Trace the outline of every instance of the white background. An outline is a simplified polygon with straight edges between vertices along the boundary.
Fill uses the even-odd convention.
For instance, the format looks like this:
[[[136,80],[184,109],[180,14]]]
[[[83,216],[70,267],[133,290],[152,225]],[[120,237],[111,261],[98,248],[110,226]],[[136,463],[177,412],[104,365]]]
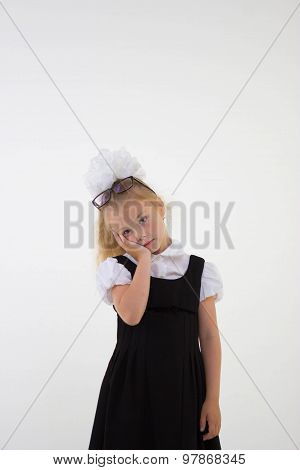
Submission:
[[[221,272],[224,284],[224,298],[216,305],[222,342],[221,427],[220,437],[222,449],[295,449],[300,443],[299,412],[299,89],[300,78],[299,57],[299,9],[279,33],[297,5],[297,1],[169,1],[22,1],[8,0],[0,5],[1,118],[1,314],[0,351],[1,357],[0,436],[3,449],[87,449],[101,382],[116,341],[116,315],[113,309],[100,301],[95,281],[95,252],[92,241],[93,219],[88,219],[89,195],[81,180],[98,148],[118,149],[122,145],[141,161],[149,181],[169,201],[181,201],[186,209],[186,223],[175,213],[169,231],[172,236],[184,240],[187,250],[215,263]],[[76,227],[72,233],[73,247],[66,244],[64,201],[77,201],[83,212],[81,240]],[[214,206],[219,203],[223,214],[231,200],[235,202],[227,225],[233,249],[222,236],[220,246],[215,243]],[[201,211],[191,220],[189,209],[192,202],[207,201],[210,208],[209,220],[204,219]],[[196,225],[196,241],[201,244],[204,230],[210,230],[210,243],[204,247],[196,246],[191,235],[192,222]],[[203,146],[203,151],[188,171]]]

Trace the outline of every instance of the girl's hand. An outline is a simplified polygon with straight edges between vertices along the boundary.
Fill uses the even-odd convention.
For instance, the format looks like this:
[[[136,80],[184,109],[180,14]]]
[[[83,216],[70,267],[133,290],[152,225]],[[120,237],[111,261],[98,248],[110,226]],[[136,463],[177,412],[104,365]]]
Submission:
[[[122,248],[128,253],[135,258],[135,259],[138,263],[142,256],[148,255],[152,252],[146,247],[142,245],[135,242],[132,242],[128,240],[124,237],[113,230],[112,231],[114,237],[121,248]]]
[[[208,426],[209,430],[206,434],[203,434],[203,440],[211,439],[211,438],[215,437],[219,434],[221,426],[221,414],[219,405],[218,401],[206,399],[203,404],[201,412],[200,425],[200,430],[203,432],[206,426],[206,421],[208,422]]]

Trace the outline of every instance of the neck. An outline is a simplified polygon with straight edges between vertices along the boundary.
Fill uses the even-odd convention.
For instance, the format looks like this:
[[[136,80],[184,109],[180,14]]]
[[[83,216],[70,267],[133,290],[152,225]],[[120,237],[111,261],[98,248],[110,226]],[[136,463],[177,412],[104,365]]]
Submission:
[[[172,243],[172,238],[168,235],[166,235],[166,236],[162,243],[160,247],[157,251],[153,252],[152,255],[157,255],[159,254],[168,248]]]

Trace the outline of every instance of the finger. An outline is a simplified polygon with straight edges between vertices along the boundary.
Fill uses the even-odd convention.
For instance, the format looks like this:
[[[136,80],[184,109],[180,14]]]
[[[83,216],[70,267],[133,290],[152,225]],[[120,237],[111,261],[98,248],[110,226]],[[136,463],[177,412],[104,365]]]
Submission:
[[[217,426],[212,424],[212,422],[209,427],[209,432],[205,434],[206,438],[205,440],[210,439],[218,435],[217,428]]]
[[[203,435],[203,440],[205,441],[209,439],[211,439],[216,436],[214,433],[210,432]]]
[[[218,435],[217,434],[217,427],[215,426],[211,426],[210,431],[213,435],[214,436]]]
[[[202,417],[201,415],[200,424],[200,429],[202,432],[205,428],[206,424],[206,417],[204,414]]]
[[[117,232],[113,231],[112,230],[115,240],[116,238],[117,243],[120,239],[120,238]]]
[[[120,247],[124,249],[124,244],[120,236],[116,231],[115,233],[115,239],[117,243]]]

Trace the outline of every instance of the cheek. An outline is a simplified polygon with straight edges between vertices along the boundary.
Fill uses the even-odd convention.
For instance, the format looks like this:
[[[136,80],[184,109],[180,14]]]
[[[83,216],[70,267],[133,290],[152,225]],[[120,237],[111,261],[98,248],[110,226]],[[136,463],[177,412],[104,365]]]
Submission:
[[[157,227],[155,223],[151,222],[150,222],[145,225],[145,233],[146,231],[149,235],[152,234],[152,235],[157,232]]]
[[[153,222],[152,226],[152,230],[158,233],[161,233],[163,231],[164,227],[164,225],[162,221],[158,220],[157,220]]]
[[[132,234],[128,234],[124,237],[128,240],[134,242],[136,241],[136,237]]]

